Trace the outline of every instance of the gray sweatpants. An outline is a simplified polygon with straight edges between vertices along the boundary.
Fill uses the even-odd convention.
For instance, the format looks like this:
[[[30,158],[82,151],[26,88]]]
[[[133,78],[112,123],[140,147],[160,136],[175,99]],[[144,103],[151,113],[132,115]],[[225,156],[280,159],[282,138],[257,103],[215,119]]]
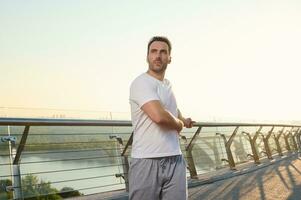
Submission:
[[[182,155],[177,155],[175,156],[164,157],[156,158],[132,158],[130,163],[129,176],[129,199],[132,200],[187,200],[187,189],[186,168],[186,164],[184,159]]]

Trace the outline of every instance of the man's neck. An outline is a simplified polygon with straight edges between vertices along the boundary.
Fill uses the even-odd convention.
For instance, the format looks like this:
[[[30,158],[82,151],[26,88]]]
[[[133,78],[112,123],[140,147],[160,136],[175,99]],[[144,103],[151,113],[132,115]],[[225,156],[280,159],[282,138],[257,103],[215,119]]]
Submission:
[[[149,70],[148,69],[147,73],[157,79],[161,81],[163,81],[164,80],[165,72],[161,73],[157,73],[153,71]]]

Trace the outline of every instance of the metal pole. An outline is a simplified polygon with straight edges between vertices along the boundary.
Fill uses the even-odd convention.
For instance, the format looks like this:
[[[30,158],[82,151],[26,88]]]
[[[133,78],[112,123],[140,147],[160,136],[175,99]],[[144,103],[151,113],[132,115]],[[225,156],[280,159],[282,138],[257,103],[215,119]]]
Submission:
[[[190,146],[190,148],[186,150],[186,155],[188,167],[189,173],[190,171],[190,176],[192,179],[196,179],[198,178],[197,176],[197,172],[195,166],[195,164],[192,153],[192,149]]]
[[[256,140],[262,128],[262,126],[260,126],[259,129],[258,129],[253,137],[253,139],[250,133],[244,131],[241,133],[243,133],[248,136],[249,141],[250,143],[251,149],[253,154],[251,155],[255,163],[256,164],[260,164],[259,157],[256,147]]]
[[[291,137],[293,144],[295,152],[298,152],[298,147],[296,139],[295,135],[296,136],[300,128],[298,128],[295,132],[294,130],[294,135],[292,132]]]
[[[24,200],[21,186],[21,179],[20,168],[19,164],[14,164],[13,161],[15,159],[16,151],[16,137],[10,136],[10,134],[8,133],[9,136],[3,137],[1,137],[1,142],[8,142],[9,144],[9,153],[11,169],[12,182],[13,194],[13,199],[18,200]]]
[[[278,132],[280,133],[276,136],[274,133],[275,144],[276,142],[277,151],[279,155],[279,156],[283,156],[282,149],[281,148],[280,141],[279,141],[282,134],[283,134],[284,128],[280,131]]]
[[[122,138],[118,136],[114,135],[112,135],[111,134],[110,139],[114,139],[115,138],[118,143],[119,147],[121,151],[120,152],[122,164],[123,170],[123,175],[119,173],[114,175],[118,178],[122,176],[125,182],[126,192],[129,192],[129,181],[128,176],[129,168],[128,155],[125,155],[126,151],[126,149],[132,142],[133,141],[128,141],[126,147],[124,147]],[[132,138],[131,136],[130,139]],[[132,134],[133,136],[133,133]]]
[[[236,170],[236,166],[234,165],[236,165],[233,157],[231,149],[231,145],[234,139],[234,138],[236,135],[239,128],[239,126],[236,126],[236,127],[229,139],[227,140],[225,135],[224,134],[216,133],[216,135],[220,135],[223,138],[228,159],[223,158],[222,161],[224,161],[228,162],[229,166],[231,170]]]
[[[289,141],[290,131],[285,131],[287,132],[283,134],[284,136],[284,137],[286,148],[289,154],[290,153],[292,152]]]
[[[13,157],[13,173],[14,179],[13,177],[14,194],[14,199],[22,200],[24,199],[22,189],[21,182],[20,163],[21,153],[22,155],[23,150],[25,147],[27,139],[27,137],[29,133],[30,126],[25,126],[25,128],[23,132],[21,140],[19,144],[18,149],[16,148],[15,141],[12,146],[11,154]]]
[[[301,129],[299,129],[295,135],[297,142],[298,148],[298,152],[300,152],[301,150],[301,143],[300,139]]]
[[[271,150],[269,144],[269,139],[273,132],[274,128],[274,127],[273,125],[271,129],[266,136],[263,134],[261,134],[263,138],[265,150],[267,155],[268,159],[273,159]]]
[[[14,199],[19,200],[23,200],[24,198],[23,199],[23,194],[21,186],[21,179],[20,166],[18,163],[17,165],[13,165],[13,178],[12,183],[13,181],[13,186],[14,190],[13,191],[13,195]]]
[[[198,127],[198,128],[192,138],[189,143],[185,148],[186,152],[186,155],[188,167],[190,173],[190,177],[193,179],[196,179],[197,177],[197,173],[196,169],[195,164],[192,153],[193,147],[198,135],[199,135],[202,129],[202,127]]]

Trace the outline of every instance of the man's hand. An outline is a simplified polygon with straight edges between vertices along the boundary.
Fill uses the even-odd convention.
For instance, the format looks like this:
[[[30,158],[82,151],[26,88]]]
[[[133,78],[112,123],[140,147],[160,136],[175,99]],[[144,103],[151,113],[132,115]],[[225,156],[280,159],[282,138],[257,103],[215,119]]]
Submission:
[[[195,122],[196,121],[194,121],[190,118],[184,118],[182,115],[181,111],[178,109],[178,117],[183,123],[186,128],[192,128],[192,127]]]
[[[184,122],[182,120],[178,119],[178,126],[177,131],[179,135],[182,130],[184,126]]]
[[[184,124],[185,127],[188,128],[192,128],[192,127],[195,122],[196,121],[194,121],[190,118],[183,118],[182,120]]]

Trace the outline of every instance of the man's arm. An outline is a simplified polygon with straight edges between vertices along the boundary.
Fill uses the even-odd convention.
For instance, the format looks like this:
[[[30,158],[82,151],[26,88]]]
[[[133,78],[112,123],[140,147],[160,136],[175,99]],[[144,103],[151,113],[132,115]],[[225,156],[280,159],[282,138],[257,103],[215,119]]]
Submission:
[[[173,115],[168,111],[161,105],[160,101],[156,100],[152,100],[144,104],[141,108],[151,119],[153,121],[157,124],[164,127],[168,129],[172,129],[177,130],[178,134],[181,131],[184,125],[182,121]]]
[[[194,121],[190,118],[184,118],[182,115],[182,114],[178,108],[178,117],[183,123],[186,128],[192,128],[192,127],[195,122],[196,121]]]

